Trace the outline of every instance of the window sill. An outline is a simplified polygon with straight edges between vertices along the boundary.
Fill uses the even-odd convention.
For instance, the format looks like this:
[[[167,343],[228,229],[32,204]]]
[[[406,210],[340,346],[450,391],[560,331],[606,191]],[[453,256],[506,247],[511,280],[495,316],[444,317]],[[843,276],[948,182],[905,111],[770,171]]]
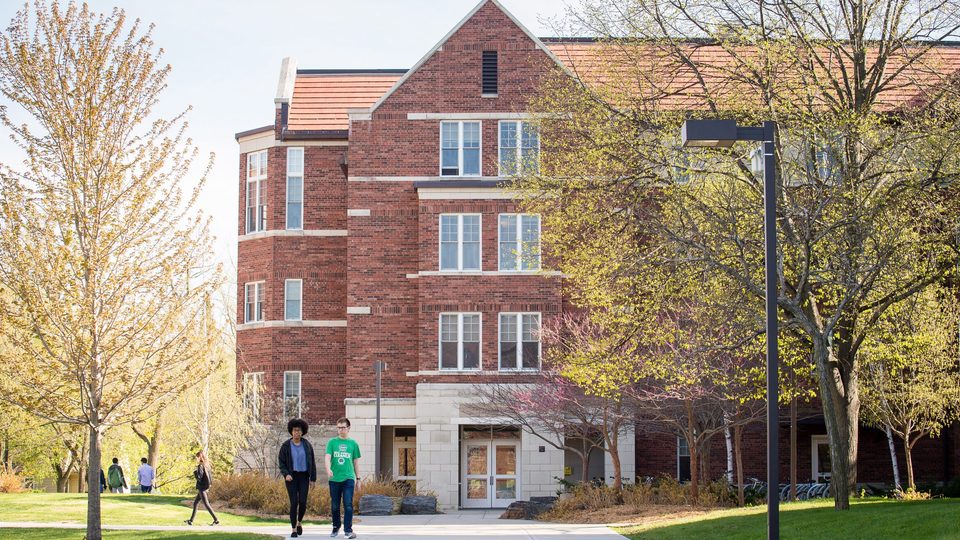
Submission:
[[[427,376],[428,377],[454,375],[487,376],[509,375],[511,376],[530,375],[542,373],[540,369],[506,370],[462,370],[444,369],[446,370],[410,371],[405,373],[409,377]]]

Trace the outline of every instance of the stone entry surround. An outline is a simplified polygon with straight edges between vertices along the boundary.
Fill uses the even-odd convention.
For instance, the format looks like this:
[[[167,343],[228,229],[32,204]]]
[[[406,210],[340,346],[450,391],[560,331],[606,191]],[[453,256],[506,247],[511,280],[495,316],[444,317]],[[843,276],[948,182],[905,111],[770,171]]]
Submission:
[[[417,489],[436,493],[441,512],[460,508],[460,485],[462,474],[460,459],[460,431],[462,425],[502,425],[504,419],[467,417],[461,414],[461,406],[475,399],[474,384],[442,383],[419,383],[417,387],[417,398],[385,398],[381,400],[381,426],[415,426],[417,451]],[[563,477],[564,463],[564,452],[553,447],[534,435],[522,431],[520,445],[518,499],[527,500],[531,497],[555,495],[559,487],[554,477]],[[375,400],[371,398],[346,398],[346,416],[352,421],[351,435],[361,447],[361,475],[368,476],[374,473]],[[634,478],[634,437],[632,431],[621,435],[619,442],[623,477]],[[605,459],[608,478],[612,473],[608,454]],[[380,459],[387,460],[391,456],[385,455]]]

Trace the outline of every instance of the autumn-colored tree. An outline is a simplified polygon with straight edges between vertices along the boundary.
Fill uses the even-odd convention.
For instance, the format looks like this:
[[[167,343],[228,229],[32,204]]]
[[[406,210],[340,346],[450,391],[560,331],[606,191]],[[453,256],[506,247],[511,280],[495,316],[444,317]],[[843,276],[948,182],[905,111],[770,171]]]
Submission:
[[[171,67],[161,64],[149,30],[137,23],[129,24],[122,9],[100,16],[84,6],[37,3],[20,11],[0,37],[0,93],[17,108],[0,110],[0,123],[27,156],[20,167],[2,169],[0,183],[0,286],[10,293],[0,307],[0,331],[12,346],[0,361],[0,375],[14,383],[17,391],[1,397],[54,423],[81,425],[89,432],[87,539],[101,539],[99,479],[102,437],[109,428],[141,419],[144,412],[202,379],[204,366],[194,366],[203,341],[196,336],[203,325],[203,300],[216,284],[215,280],[187,283],[191,269],[205,265],[210,249],[206,220],[195,209],[196,198],[210,164],[201,172],[198,186],[183,197],[182,183],[190,174],[198,153],[186,136],[183,114],[164,120],[153,113]],[[22,114],[27,123],[14,120]]]
[[[679,148],[680,124],[686,115],[734,118],[743,126],[775,119],[781,128],[778,144],[778,304],[782,323],[800,334],[812,352],[832,455],[835,508],[846,509],[855,483],[860,403],[860,348],[886,310],[956,271],[956,179],[959,169],[956,133],[960,127],[960,103],[951,56],[938,46],[958,28],[960,10],[954,1],[933,2],[918,10],[907,0],[816,2],[777,1],[772,3],[650,0],[587,0],[575,14],[576,34],[601,36],[597,44],[573,43],[558,51],[577,79],[562,73],[548,82],[530,109],[541,114],[542,175],[522,179],[518,190],[543,217],[544,236],[558,252],[580,250],[603,227],[627,225],[632,234],[617,237],[619,251],[639,262],[616,270],[645,278],[642,261],[666,261],[698,271],[723,274],[733,295],[760,314],[764,297],[762,203],[762,177],[751,168],[753,148],[744,143],[722,151],[689,151]],[[607,261],[582,258],[584,283],[604,279]],[[658,257],[639,257],[641,245]]]
[[[944,290],[932,287],[923,293],[891,309],[880,322],[878,329],[864,344],[862,351],[864,367],[862,382],[863,421],[900,438],[903,444],[907,469],[907,487],[916,489],[911,450],[922,437],[939,435],[941,430],[960,417],[960,368],[957,357],[957,335],[960,318],[955,300]],[[896,485],[900,486],[893,443],[891,439],[891,453]]]

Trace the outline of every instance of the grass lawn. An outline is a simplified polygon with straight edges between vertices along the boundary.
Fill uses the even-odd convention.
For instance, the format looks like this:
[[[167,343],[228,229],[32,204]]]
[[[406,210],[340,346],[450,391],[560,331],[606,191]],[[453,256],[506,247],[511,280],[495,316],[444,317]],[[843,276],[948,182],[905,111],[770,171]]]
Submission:
[[[148,540],[277,540],[277,536],[242,533],[197,533],[177,531],[110,531],[104,530],[102,538],[114,540],[134,538]],[[28,528],[0,528],[0,540],[19,540],[25,538],[41,540],[59,540],[63,539],[80,540],[84,539],[85,531],[81,529]]]
[[[903,502],[884,499],[851,500],[851,510],[844,512],[834,511],[832,499],[781,504],[780,523],[780,537],[785,540],[840,538],[845,540],[910,539],[960,539],[960,499],[943,499]],[[766,534],[766,506],[720,510],[697,516],[635,526],[616,527],[617,532],[634,540],[713,539],[735,540],[764,538]]]
[[[136,494],[103,494],[101,501],[102,523],[106,525],[182,525],[184,520],[190,517],[191,508],[180,504],[187,496]],[[18,494],[0,494],[0,522],[54,522],[82,524],[86,522],[87,494],[41,493],[22,493]],[[288,520],[235,515],[214,506],[221,524],[232,526],[250,526],[284,524]],[[201,504],[195,522],[204,526],[212,520]],[[0,538],[9,538],[1,533]]]

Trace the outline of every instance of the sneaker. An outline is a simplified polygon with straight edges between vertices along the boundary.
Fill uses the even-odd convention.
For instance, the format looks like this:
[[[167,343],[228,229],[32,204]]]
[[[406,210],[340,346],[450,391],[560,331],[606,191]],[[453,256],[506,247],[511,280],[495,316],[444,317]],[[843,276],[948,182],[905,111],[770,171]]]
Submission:
[[[350,539],[356,539],[357,537],[356,533],[352,532],[347,532],[349,533],[345,533],[345,538]]]
[[[331,533],[329,537],[334,538],[338,536],[339,529],[338,528],[334,528]]]
[[[296,538],[300,536],[299,533],[294,530],[291,534],[290,537],[291,538]]]

